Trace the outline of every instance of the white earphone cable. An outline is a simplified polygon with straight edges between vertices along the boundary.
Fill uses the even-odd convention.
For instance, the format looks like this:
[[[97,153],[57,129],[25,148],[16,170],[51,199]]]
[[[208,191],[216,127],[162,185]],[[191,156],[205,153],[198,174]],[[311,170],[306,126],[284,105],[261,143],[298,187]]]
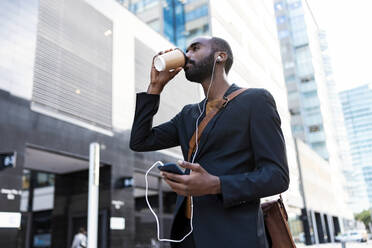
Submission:
[[[157,226],[157,239],[162,242],[174,242],[178,243],[181,242],[187,238],[193,231],[193,198],[191,195],[190,199],[191,207],[190,230],[182,239],[178,240],[164,239],[160,238],[160,227],[159,220],[156,214],[152,208],[150,203],[148,199],[148,175],[153,168],[158,164],[163,165],[162,161],[157,161],[148,169],[145,175],[145,184],[146,182],[145,196],[146,202],[150,210],[154,216],[156,220]],[[198,106],[200,114],[197,119],[196,122],[196,147],[191,163],[194,163],[199,146],[198,145],[198,128],[199,120],[203,114],[205,110],[211,86],[213,83],[215,67],[217,59],[214,62],[212,72],[210,83],[207,91],[206,98],[203,105],[203,109],[202,112],[198,103]]]

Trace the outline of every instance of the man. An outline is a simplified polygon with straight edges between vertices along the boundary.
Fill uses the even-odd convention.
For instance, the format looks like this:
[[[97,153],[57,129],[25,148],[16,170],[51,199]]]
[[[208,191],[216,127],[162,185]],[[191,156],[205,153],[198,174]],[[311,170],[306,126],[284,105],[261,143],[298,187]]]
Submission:
[[[185,196],[193,196],[194,213],[193,218],[194,231],[182,243],[171,243],[172,247],[225,248],[238,248],[242,247],[257,248],[267,248],[268,244],[266,238],[262,212],[260,206],[260,198],[280,193],[288,189],[289,177],[285,149],[285,145],[274,100],[267,90],[251,88],[245,91],[231,101],[214,116],[203,131],[194,163],[182,161],[178,164],[192,172],[188,175],[177,175],[170,173],[162,173],[164,179],[178,195],[175,214],[171,232],[171,239],[182,239],[190,230],[188,211],[190,207]],[[178,68],[172,72],[157,72],[152,65],[151,78],[147,93],[139,93],[137,97],[136,108],[130,143],[131,149],[137,151],[150,151],[168,148],[180,145],[185,160],[187,160],[190,139],[195,131],[195,124],[205,101],[207,101],[207,113],[213,108],[212,104],[240,88],[235,85],[230,85],[226,79],[233,62],[233,55],[230,47],[225,40],[215,37],[202,37],[194,40],[186,51],[187,63],[184,69],[186,77],[189,81],[200,83],[207,98],[198,104],[187,105],[171,120],[156,127],[152,127],[152,120],[158,109],[160,95],[166,84],[183,68]],[[199,123],[205,116],[204,112]]]
[[[87,246],[87,239],[86,232],[84,228],[80,228],[78,233],[74,236],[73,242],[71,248],[86,248]]]

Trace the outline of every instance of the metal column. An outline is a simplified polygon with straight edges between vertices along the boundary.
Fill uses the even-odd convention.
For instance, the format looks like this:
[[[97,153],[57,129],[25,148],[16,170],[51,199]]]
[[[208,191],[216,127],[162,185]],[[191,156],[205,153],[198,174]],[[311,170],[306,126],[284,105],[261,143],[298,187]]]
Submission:
[[[310,211],[312,220],[313,227],[313,231],[315,240],[315,244],[319,244],[319,238],[318,233],[316,220],[314,211],[312,210]]]
[[[330,232],[331,237],[331,241],[332,243],[336,241],[335,240],[334,225],[333,220],[331,215],[327,214],[326,217],[328,220],[328,224]]]
[[[88,232],[87,242],[89,248],[97,248],[98,217],[99,189],[99,176],[100,154],[100,148],[98,143],[91,143],[90,146],[89,169],[89,173],[88,206],[88,220],[87,224],[88,224],[87,228]]]

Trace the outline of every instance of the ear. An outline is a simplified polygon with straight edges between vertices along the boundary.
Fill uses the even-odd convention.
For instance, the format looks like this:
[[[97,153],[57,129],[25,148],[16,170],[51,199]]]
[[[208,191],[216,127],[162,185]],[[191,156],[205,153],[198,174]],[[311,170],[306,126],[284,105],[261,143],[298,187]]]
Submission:
[[[227,57],[228,57],[226,52],[219,52],[217,53],[216,62],[219,63],[226,61]]]

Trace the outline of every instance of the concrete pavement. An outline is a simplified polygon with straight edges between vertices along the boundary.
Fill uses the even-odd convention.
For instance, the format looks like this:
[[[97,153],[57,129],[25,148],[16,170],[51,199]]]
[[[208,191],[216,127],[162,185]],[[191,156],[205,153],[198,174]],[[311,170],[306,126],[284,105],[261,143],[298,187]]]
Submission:
[[[308,246],[300,244],[296,244],[297,248],[343,248],[341,243],[329,243],[331,244],[326,244],[312,245]],[[372,248],[372,240],[368,240],[370,241],[366,243],[356,243],[354,242],[345,244],[345,248]]]

